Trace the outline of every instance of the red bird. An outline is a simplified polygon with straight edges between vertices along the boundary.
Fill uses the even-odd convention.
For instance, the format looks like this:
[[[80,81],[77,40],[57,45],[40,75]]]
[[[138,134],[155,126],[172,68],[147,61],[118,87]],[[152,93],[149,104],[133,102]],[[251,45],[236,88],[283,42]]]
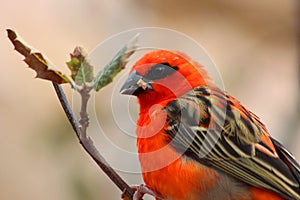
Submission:
[[[132,68],[129,77],[121,89],[121,93],[137,96],[140,107],[140,112],[137,124],[137,144],[142,173],[145,184],[141,193],[148,192],[156,195],[156,199],[183,200],[214,200],[218,199],[227,200],[300,200],[300,166],[291,154],[277,141],[271,137],[265,126],[257,116],[240,104],[238,100],[216,86],[202,65],[192,60],[184,54],[176,51],[159,50],[145,54]]]

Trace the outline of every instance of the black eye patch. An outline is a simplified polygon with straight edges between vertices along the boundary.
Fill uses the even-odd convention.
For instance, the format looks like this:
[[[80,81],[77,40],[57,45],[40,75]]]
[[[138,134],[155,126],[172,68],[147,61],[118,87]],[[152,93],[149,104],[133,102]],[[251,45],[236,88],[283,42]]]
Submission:
[[[175,67],[170,66],[170,64],[168,63],[162,63],[152,66],[152,67],[147,73],[144,77],[149,80],[156,80],[164,78],[169,75],[175,72],[175,71],[179,68],[175,66]]]

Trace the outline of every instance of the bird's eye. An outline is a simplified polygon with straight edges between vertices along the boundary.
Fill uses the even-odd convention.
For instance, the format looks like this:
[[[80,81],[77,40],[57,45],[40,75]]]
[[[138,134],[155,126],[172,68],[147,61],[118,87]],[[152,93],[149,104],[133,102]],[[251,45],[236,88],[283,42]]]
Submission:
[[[170,63],[162,63],[152,66],[152,67],[144,77],[150,80],[156,80],[164,78],[169,75],[173,73],[177,70],[177,67],[172,67],[168,64]]]

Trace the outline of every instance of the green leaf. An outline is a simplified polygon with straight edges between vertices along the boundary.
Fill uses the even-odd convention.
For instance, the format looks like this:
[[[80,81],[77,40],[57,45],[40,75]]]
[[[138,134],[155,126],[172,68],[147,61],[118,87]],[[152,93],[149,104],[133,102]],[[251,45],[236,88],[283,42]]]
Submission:
[[[82,85],[93,81],[94,77],[93,66],[89,64],[89,63],[86,59],[87,54],[85,50],[81,47],[76,47],[73,52],[71,55],[70,53],[71,59],[68,63],[67,61],[67,65],[71,71],[71,76],[77,85]]]
[[[15,48],[16,52],[17,51],[25,57],[24,61],[28,64],[29,67],[36,71],[37,75],[35,76],[38,78],[49,80],[58,84],[66,83],[70,82],[69,78],[65,75],[53,64],[49,61],[46,57],[36,50],[35,50],[24,42],[21,37],[18,36],[13,30],[7,29],[7,31],[8,37],[13,44]]]
[[[93,85],[95,90],[98,91],[113,81],[113,79],[121,70],[125,68],[125,66],[127,63],[130,56],[135,52],[137,47],[136,42],[137,44],[138,35],[135,35],[128,43],[128,44],[123,47],[109,63],[105,66],[103,70],[98,73],[94,80],[94,84]]]

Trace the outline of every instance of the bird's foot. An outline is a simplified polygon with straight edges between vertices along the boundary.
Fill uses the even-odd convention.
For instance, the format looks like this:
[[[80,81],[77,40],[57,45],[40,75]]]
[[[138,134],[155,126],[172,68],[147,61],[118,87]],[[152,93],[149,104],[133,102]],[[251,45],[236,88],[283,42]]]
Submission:
[[[160,195],[156,193],[145,185],[143,184],[140,185],[132,186],[132,188],[135,192],[133,196],[133,199],[131,200],[142,200],[143,196],[146,194],[150,195],[156,198],[157,199],[163,199]],[[122,199],[125,200],[129,199],[124,195],[124,192],[122,195]]]

